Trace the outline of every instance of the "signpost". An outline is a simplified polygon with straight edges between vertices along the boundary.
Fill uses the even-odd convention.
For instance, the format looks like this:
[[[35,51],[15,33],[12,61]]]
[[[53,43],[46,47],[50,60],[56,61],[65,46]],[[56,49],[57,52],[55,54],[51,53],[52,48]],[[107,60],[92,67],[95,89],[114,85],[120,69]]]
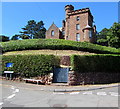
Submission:
[[[14,71],[4,71],[5,75],[6,73],[6,79],[8,76],[9,73],[10,75],[10,79],[12,79],[12,73],[13,75]],[[13,63],[6,63],[6,67],[13,67]]]
[[[10,79],[12,79],[12,74],[15,72],[11,71],[4,71],[5,75],[6,73],[6,79],[9,73],[10,75]]]

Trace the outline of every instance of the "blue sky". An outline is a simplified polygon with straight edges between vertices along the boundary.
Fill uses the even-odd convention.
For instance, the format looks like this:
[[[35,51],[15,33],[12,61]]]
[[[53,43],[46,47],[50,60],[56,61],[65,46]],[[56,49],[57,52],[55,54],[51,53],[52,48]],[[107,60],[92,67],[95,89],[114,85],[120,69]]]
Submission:
[[[26,22],[30,20],[34,20],[37,22],[41,20],[44,22],[46,29],[48,29],[50,25],[54,22],[58,27],[61,27],[62,25],[62,20],[65,19],[65,15],[64,6],[68,4],[72,4],[75,8],[75,10],[78,9],[89,7],[93,16],[94,16],[95,25],[97,26],[97,30],[98,32],[102,30],[104,28],[110,28],[114,22],[118,22],[118,2],[3,2],[2,5],[2,33],[0,33],[1,34],[5,35],[10,37],[16,34],[19,34],[19,31],[21,31],[23,27],[28,23]]]

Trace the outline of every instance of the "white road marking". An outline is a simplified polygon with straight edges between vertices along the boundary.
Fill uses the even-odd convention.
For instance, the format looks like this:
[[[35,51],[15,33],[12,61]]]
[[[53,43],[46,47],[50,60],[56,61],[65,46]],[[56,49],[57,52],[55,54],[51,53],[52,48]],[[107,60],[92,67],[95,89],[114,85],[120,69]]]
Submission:
[[[4,104],[2,103],[4,102],[0,102],[0,105]]]
[[[14,94],[11,95],[6,98],[9,99],[10,99],[14,97],[16,95]]]
[[[92,95],[92,91],[87,91],[89,92],[83,92],[84,95]]]
[[[111,96],[119,96],[119,94],[115,92],[109,92]]]
[[[15,92],[19,92],[19,89],[16,89]]]
[[[10,86],[12,87],[10,88],[14,90],[16,88],[14,86]]]
[[[65,94],[63,93],[52,93],[55,94]]]
[[[97,95],[107,95],[106,92],[97,92]]]
[[[14,89],[16,90],[12,92],[14,93],[18,93],[19,91],[19,89]]]
[[[70,95],[77,94],[81,93],[79,92],[71,92]]]

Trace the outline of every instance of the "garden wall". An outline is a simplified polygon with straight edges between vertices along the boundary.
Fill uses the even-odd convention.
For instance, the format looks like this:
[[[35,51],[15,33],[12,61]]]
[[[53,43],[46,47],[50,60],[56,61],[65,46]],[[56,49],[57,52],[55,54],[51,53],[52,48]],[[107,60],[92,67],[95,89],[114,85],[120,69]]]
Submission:
[[[55,67],[59,67],[60,65],[61,64],[67,66],[71,66],[72,68],[68,75],[68,81],[69,85],[91,84],[104,84],[109,83],[120,82],[120,59],[120,55],[105,55],[101,54],[101,55],[72,55],[70,60],[69,56],[57,57],[53,55],[13,55],[5,56],[5,54],[2,58],[2,72],[5,71],[14,71],[14,74],[19,74],[19,77],[22,78],[32,78],[39,79],[43,81],[43,84],[51,84],[52,82],[53,75],[50,75],[51,72],[52,74],[54,66]],[[6,67],[5,64],[10,62],[13,63],[13,67]]]
[[[108,54],[110,55],[100,54],[102,55],[73,55],[71,58],[71,63],[73,70],[73,72],[69,73],[69,78],[68,76],[69,83],[68,81],[69,85],[73,85],[88,84],[105,84],[109,83],[120,82],[120,55],[112,55]]]
[[[71,85],[79,85],[94,84],[103,84],[116,83],[120,82],[120,78],[118,77],[120,77],[120,73],[108,73],[104,72],[106,73],[97,72],[95,73],[91,72],[89,73],[69,73],[68,81],[69,79],[68,84]]]

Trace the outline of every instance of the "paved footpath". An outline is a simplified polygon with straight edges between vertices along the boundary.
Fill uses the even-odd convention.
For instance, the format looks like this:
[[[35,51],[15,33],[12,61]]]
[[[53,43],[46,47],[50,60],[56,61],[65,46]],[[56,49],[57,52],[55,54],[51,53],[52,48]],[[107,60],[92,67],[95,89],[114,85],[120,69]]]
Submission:
[[[2,84],[3,83],[4,85],[4,81],[9,85],[11,84],[15,84],[15,86],[17,82],[18,84],[16,85],[20,86],[19,85],[23,86],[26,85],[27,87],[25,88],[34,87],[34,89],[41,90],[41,91],[45,91],[60,92],[69,92],[80,91],[84,91],[97,90],[102,89],[115,87],[119,87],[120,85],[120,83],[106,84],[92,85],[83,85],[73,86],[61,85],[61,87],[59,83],[59,85],[40,85],[29,83],[21,82],[11,81],[9,80],[3,80]]]
[[[1,81],[0,79],[1,84],[0,86],[2,90],[3,93],[2,94],[0,97],[0,106],[5,107],[112,107],[110,108],[108,109],[118,109],[113,107],[118,107],[118,98],[120,95],[118,92],[118,90],[119,84],[117,83],[114,84],[98,85],[72,86],[64,86],[46,85],[40,85],[22,82],[18,82],[6,80]],[[94,109],[99,109],[97,108],[91,108]]]

